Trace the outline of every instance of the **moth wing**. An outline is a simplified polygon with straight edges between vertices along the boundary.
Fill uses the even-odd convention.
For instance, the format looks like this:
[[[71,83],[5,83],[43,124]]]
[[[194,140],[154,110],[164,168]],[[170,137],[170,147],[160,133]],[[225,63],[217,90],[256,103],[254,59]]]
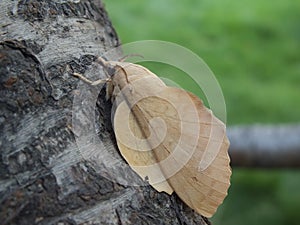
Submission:
[[[189,121],[197,121],[199,130],[197,145],[189,160],[177,173],[172,176],[168,177],[168,181],[171,186],[178,195],[185,203],[198,212],[207,217],[211,217],[215,212],[226,196],[230,183],[231,169],[229,164],[230,160],[228,153],[229,143],[225,131],[225,125],[213,115],[211,111],[207,109],[199,98],[189,92],[188,94],[194,106],[185,107],[185,113],[182,118],[182,126],[186,126],[193,130],[195,124],[189,124]],[[188,92],[175,88],[166,88],[161,97],[166,96],[170,102],[177,104],[178,109],[186,100],[183,96]],[[159,161],[167,157],[171,158],[169,165],[180,164],[180,158],[170,154],[173,150],[165,150],[165,148],[154,149],[154,154]],[[188,146],[190,142],[193,142],[192,138],[183,133],[179,135],[183,137],[182,151],[186,151],[185,146]],[[162,163],[160,166],[164,174],[169,174],[170,166]],[[192,112],[195,106],[197,112],[197,116]]]
[[[124,98],[117,108],[114,123],[118,146],[123,156],[132,168],[144,179],[148,177],[150,184],[159,191],[171,193],[173,189],[185,203],[204,216],[211,217],[215,212],[226,196],[230,183],[231,170],[229,165],[230,161],[228,154],[229,142],[225,133],[225,125],[214,116],[211,111],[206,108],[198,97],[181,89],[168,87],[162,84],[154,74],[149,75],[147,69],[143,75],[138,74],[142,70],[133,65],[125,68],[129,79],[129,85],[124,79],[124,74],[115,78]],[[136,69],[136,75],[130,70]],[[123,89],[126,85],[132,87]]]
[[[151,186],[155,188],[157,191],[161,192],[163,191],[170,194],[174,191],[166,180],[157,162],[157,161],[149,144],[144,138],[144,134],[138,122],[129,107],[124,100],[117,108],[114,117],[114,126],[117,143],[119,149],[121,154],[133,170],[144,180],[148,180]]]
[[[146,179],[157,191],[161,192],[163,191],[170,194],[174,191],[166,181],[147,139],[145,137],[147,130],[143,127],[142,127],[139,120],[143,120],[144,116],[142,111],[137,110],[139,105],[139,99],[143,99],[147,96],[152,96],[153,93],[162,91],[166,86],[157,76],[147,69],[139,65],[125,62],[121,63],[117,62],[115,64],[122,67],[124,70],[118,70],[113,79],[115,86],[115,94],[116,98],[115,102],[117,106],[114,117],[114,131],[116,136],[117,144],[121,154],[133,170],[144,180]],[[127,75],[129,82],[125,79]],[[132,113],[134,109],[135,114]]]

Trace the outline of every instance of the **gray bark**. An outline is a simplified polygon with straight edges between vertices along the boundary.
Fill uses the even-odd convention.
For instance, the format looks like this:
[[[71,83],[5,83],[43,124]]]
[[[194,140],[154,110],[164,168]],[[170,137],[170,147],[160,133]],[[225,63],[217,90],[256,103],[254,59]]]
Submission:
[[[229,127],[228,131],[228,135],[231,143],[229,151],[233,166],[248,167],[273,168],[300,168],[300,124],[286,125],[263,125],[239,126]]]
[[[180,201],[175,194],[171,196],[156,192],[136,175],[121,158],[116,147],[111,122],[111,104],[105,100],[105,90],[94,90],[70,75],[74,72],[88,73],[91,79],[98,79],[105,76],[100,67],[93,64],[93,59],[108,50],[119,45],[119,41],[101,2],[96,0],[51,0],[12,0],[0,0],[0,19],[1,23],[0,38],[0,84],[1,88],[0,111],[0,216],[1,224],[210,224],[206,219],[195,213]],[[115,51],[106,58],[117,60],[122,53]],[[134,186],[130,184],[143,184]]]

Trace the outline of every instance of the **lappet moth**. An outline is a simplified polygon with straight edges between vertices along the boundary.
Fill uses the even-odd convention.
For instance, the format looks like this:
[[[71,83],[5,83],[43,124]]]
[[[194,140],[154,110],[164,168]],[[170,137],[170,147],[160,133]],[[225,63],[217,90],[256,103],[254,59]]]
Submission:
[[[231,170],[228,152],[229,142],[226,136],[224,123],[217,119],[210,110],[206,108],[201,100],[193,94],[179,88],[166,86],[156,75],[144,67],[133,63],[113,61],[106,61],[99,57],[99,61],[107,71],[110,71],[110,77],[106,81],[108,95],[116,105],[113,124],[118,147],[123,157],[134,171],[143,179],[147,179],[152,186],[159,192],[163,191],[170,194],[174,191],[185,203],[199,213],[210,218],[215,212],[226,196],[230,183]],[[103,80],[92,82],[76,72],[74,75],[95,86]]]

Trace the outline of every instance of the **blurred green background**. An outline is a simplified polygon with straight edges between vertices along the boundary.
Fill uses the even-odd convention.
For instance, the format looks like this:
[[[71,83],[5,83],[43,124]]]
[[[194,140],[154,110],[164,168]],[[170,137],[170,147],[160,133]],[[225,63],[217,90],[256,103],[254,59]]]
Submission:
[[[174,42],[188,48],[200,56],[210,66],[221,86],[225,97],[227,108],[227,121],[228,125],[262,123],[291,123],[300,122],[300,1],[290,0],[267,1],[223,0],[188,0],[184,1],[166,0],[132,0],[128,1],[104,0],[106,8],[122,43],[152,39]],[[300,172],[290,170],[265,170],[233,168],[232,185],[223,205],[219,208],[212,220],[213,224],[232,225],[242,225],[265,224],[280,225],[284,224],[295,225],[300,224]],[[155,73],[179,77],[181,72],[165,65],[146,63]],[[184,79],[177,81],[183,87],[202,97],[201,91]]]

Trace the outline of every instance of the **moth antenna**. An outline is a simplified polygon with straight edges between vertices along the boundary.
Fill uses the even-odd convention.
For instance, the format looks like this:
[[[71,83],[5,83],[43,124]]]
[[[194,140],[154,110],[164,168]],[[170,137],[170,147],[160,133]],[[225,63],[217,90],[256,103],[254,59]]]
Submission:
[[[140,54],[129,54],[124,56],[117,61],[122,62],[124,62],[127,58],[137,56],[138,57],[145,58]]]

